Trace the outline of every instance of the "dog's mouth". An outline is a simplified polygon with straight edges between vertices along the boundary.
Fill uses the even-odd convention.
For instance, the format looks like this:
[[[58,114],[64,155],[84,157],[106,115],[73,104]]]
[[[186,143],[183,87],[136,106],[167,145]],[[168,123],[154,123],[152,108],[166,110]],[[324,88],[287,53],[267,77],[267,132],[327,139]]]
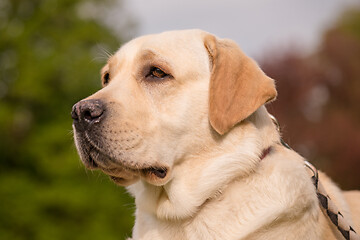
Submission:
[[[124,168],[125,170],[135,174],[137,174],[147,178],[152,178],[156,177],[157,178],[162,179],[166,178],[168,170],[167,168],[157,167],[150,167],[148,168],[138,169]],[[111,169],[103,169],[99,168],[108,175],[109,175],[111,179],[116,180],[122,180],[123,178],[117,176],[118,172],[118,170],[117,168]]]
[[[167,169],[160,168],[156,168],[150,167],[152,168],[140,169],[142,170],[137,170],[140,174],[148,179],[152,179],[157,178],[160,180],[166,178],[167,174]],[[109,176],[111,180],[118,184],[123,185],[124,182],[128,180],[126,178],[113,175],[111,175],[117,172],[116,170],[113,172],[109,173],[108,171],[104,172]]]
[[[90,147],[84,148],[87,150],[83,155],[82,159],[86,168],[95,170],[96,169],[100,170],[109,176],[111,180],[120,185],[125,186],[129,185],[135,182],[140,178],[142,178],[151,184],[157,185],[161,185],[165,184],[168,180],[169,176],[169,167],[156,165],[154,166],[134,164],[128,164],[127,161],[119,161],[108,155],[99,150],[98,148],[93,146],[90,142],[86,141],[86,144]]]
[[[149,167],[140,170],[141,174],[141,177],[144,179],[148,182],[155,185],[164,185],[169,179],[168,175],[169,177],[168,171],[169,173],[169,168],[163,167]]]
[[[161,179],[165,178],[167,174],[167,168],[161,168],[153,167],[149,167],[151,168],[146,168],[142,170],[142,173],[145,175],[153,175]]]

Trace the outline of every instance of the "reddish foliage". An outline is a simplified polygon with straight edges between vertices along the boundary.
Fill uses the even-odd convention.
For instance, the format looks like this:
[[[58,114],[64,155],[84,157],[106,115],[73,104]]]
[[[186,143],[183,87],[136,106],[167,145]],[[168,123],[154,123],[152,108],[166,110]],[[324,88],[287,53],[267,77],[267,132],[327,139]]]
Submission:
[[[303,57],[296,52],[290,51],[280,56],[271,56],[260,61],[262,69],[271,77],[276,80],[279,96],[277,100],[267,108],[275,115],[282,126],[283,138],[296,150],[311,161],[319,168],[326,172],[344,189],[360,188],[360,109],[358,105],[360,101],[360,40],[339,26],[326,33],[321,49],[309,57]]]

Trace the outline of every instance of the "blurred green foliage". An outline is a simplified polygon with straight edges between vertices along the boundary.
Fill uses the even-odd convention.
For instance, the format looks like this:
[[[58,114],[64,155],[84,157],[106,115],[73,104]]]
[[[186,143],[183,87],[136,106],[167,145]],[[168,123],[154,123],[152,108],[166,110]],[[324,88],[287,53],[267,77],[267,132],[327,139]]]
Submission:
[[[116,186],[103,175],[97,172],[86,172],[80,162],[73,144],[70,113],[72,105],[79,100],[100,88],[99,71],[106,60],[98,61],[99,44],[113,51],[119,47],[122,41],[94,18],[81,16],[80,11],[84,11],[84,4],[92,3],[111,6],[112,2],[106,1],[42,0],[23,1],[19,0],[0,0],[0,158],[1,162],[0,173],[0,239],[119,239],[131,235],[133,204],[133,200],[125,193],[124,189]]]

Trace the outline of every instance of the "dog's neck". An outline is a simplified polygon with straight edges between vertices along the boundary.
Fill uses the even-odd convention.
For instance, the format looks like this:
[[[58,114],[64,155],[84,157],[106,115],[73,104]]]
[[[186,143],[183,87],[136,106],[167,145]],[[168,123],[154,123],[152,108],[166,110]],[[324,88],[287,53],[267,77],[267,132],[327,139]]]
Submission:
[[[137,194],[135,197],[138,210],[153,214],[158,218],[164,220],[185,219],[194,216],[205,202],[215,198],[233,181],[240,178],[245,177],[252,173],[261,160],[262,151],[280,140],[279,135],[268,114],[264,106],[262,107],[246,120],[238,125],[219,141],[215,139],[216,143],[213,147],[207,147],[205,151],[198,155],[193,155],[191,159],[186,159],[174,168],[172,180],[164,186],[154,186],[144,182],[139,182],[130,187],[130,191]],[[185,177],[179,174],[184,172],[188,172]]]

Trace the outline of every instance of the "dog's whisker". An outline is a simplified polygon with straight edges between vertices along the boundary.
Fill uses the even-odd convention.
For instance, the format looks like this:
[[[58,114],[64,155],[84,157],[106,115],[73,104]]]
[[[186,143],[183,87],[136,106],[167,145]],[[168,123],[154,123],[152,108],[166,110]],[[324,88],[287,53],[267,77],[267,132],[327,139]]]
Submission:
[[[68,133],[66,134],[74,136],[74,131],[72,130],[68,130]]]
[[[93,57],[91,61],[91,62],[100,61],[98,60],[103,61],[105,62],[109,57],[107,56],[99,56],[97,57]]]
[[[99,49],[100,49],[103,54],[105,54],[105,56],[103,57],[109,58],[113,56],[113,54],[109,51],[102,45],[99,44],[97,45]]]

